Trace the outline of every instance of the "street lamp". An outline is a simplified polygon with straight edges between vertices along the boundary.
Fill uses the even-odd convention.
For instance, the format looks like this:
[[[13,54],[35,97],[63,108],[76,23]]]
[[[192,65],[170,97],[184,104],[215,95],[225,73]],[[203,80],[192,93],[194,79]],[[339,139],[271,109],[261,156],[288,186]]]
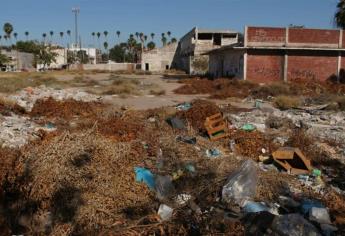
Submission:
[[[72,8],[72,11],[75,15],[75,47],[78,47],[78,14],[80,13],[80,9],[79,7],[76,7]]]

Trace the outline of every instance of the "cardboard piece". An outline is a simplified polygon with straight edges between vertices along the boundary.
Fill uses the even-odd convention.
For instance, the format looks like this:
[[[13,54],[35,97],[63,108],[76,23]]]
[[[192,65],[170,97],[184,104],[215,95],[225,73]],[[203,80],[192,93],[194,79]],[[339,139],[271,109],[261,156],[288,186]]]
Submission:
[[[222,138],[227,136],[227,125],[223,118],[221,113],[218,113],[216,114],[206,118],[206,120],[204,124],[205,127],[208,135],[211,140],[214,141]]]
[[[308,160],[298,148],[287,147],[284,147],[280,148],[272,154],[274,161],[277,163],[289,173],[292,174],[296,175],[303,174],[309,174],[312,170],[312,168],[310,160]]]

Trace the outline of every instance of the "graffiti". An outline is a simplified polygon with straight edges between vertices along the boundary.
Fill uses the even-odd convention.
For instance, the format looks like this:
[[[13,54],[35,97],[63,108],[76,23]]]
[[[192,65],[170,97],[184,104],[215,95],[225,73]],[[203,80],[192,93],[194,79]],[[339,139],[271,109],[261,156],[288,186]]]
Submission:
[[[258,75],[260,75],[264,77],[279,77],[280,75],[280,71],[279,69],[275,69],[262,67],[260,67],[252,69],[252,72]]]
[[[283,42],[285,41],[285,37],[283,36],[268,36],[267,30],[259,29],[255,31],[255,36],[252,37],[252,41],[259,42]]]
[[[309,70],[299,69],[293,69],[290,74],[291,74],[292,79],[316,79],[316,75],[313,71]]]

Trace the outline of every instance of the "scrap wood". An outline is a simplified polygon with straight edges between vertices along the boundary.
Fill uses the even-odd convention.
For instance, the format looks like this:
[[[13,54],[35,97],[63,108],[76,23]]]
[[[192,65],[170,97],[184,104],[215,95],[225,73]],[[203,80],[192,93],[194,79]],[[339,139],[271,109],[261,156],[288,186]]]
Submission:
[[[204,125],[208,135],[212,141],[214,141],[225,137],[226,135],[227,137],[227,122],[225,121],[224,120],[221,113],[217,113],[217,114],[207,117],[205,122]]]

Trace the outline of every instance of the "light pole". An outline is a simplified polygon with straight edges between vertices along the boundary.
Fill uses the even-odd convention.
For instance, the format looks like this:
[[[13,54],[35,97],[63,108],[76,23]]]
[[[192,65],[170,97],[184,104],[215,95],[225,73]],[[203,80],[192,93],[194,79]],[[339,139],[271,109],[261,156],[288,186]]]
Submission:
[[[80,13],[80,9],[79,7],[76,7],[72,8],[72,11],[75,15],[75,47],[78,47],[78,14]]]

